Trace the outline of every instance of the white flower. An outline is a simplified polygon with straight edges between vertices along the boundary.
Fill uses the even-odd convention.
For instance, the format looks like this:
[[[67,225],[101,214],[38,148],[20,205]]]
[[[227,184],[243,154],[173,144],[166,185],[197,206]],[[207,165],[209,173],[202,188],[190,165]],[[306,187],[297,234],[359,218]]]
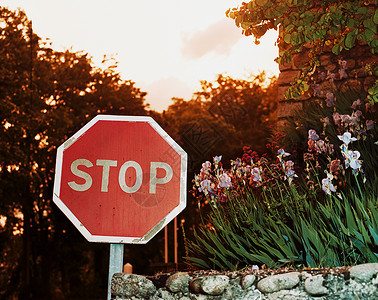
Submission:
[[[358,160],[360,156],[360,155],[359,151],[352,151],[350,150],[349,149],[347,158],[349,162],[349,165],[352,169],[357,170],[361,168],[362,167],[361,162],[362,161]]]
[[[200,182],[200,187],[198,189],[199,192],[203,192],[206,196],[208,193],[208,192],[212,192],[211,185],[211,181],[207,179],[204,180]]]
[[[278,150],[278,153],[280,157],[283,157],[290,156],[290,153],[284,152],[286,151],[282,148]]]
[[[350,132],[346,132],[342,135],[338,135],[338,138],[347,145],[351,142],[358,140],[357,139],[357,138],[352,137]]]
[[[326,193],[330,195],[331,195],[331,192],[336,192],[336,189],[332,183],[333,175],[329,173],[327,173],[327,177],[323,179],[322,180],[322,190]]]
[[[226,173],[222,173],[219,177],[220,182],[219,182],[218,186],[226,188],[232,187],[231,179]]]
[[[261,181],[261,175],[260,177],[261,169],[256,167],[254,169],[253,167],[251,174],[252,172],[253,177],[253,181],[257,182]]]

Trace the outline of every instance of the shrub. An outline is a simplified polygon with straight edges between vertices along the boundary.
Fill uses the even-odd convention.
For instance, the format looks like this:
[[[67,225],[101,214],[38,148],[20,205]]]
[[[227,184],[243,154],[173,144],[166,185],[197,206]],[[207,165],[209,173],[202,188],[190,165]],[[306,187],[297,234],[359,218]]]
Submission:
[[[254,265],[265,265],[270,268],[286,265],[297,267],[329,267],[370,262],[378,262],[378,227],[376,222],[378,218],[377,203],[378,196],[377,155],[377,131],[375,127],[374,107],[364,103],[365,94],[336,94],[335,107],[314,103],[311,112],[305,116],[297,115],[285,129],[285,134],[278,136],[288,145],[280,149],[274,142],[270,146],[273,151],[278,149],[278,155],[274,156],[268,154],[261,157],[246,147],[243,159],[232,160],[230,170],[223,169],[220,156],[215,158],[213,163],[208,162],[204,163],[200,173],[194,178],[194,189],[200,207],[210,203],[211,212],[203,218],[203,223],[195,232],[193,240],[187,243],[188,254],[187,261],[190,265],[207,269],[235,270]],[[291,144],[292,154],[285,151]]]

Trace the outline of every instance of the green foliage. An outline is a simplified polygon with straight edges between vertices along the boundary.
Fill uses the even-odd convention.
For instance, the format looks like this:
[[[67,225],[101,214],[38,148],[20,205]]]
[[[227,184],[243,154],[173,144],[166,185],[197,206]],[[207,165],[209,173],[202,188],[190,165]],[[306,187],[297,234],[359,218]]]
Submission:
[[[269,29],[279,29],[279,37],[277,42],[281,50],[276,62],[283,64],[290,61],[293,55],[302,51],[305,46],[309,49],[309,62],[297,78],[299,82],[295,82],[285,97],[296,98],[307,90],[303,82],[319,65],[319,58],[326,47],[331,47],[334,54],[338,55],[344,50],[350,50],[355,46],[357,41],[365,42],[370,47],[371,53],[378,54],[378,41],[376,37],[377,31],[378,19],[376,7],[378,1],[358,1],[336,0],[332,1],[324,0],[319,1],[301,0],[278,0],[270,1],[254,0],[247,3],[243,2],[241,7],[230,9],[226,12],[227,16],[235,20],[236,25],[242,28],[242,33],[247,36],[254,35],[256,45]],[[377,100],[375,96],[372,100]]]
[[[224,181],[204,185],[200,180],[211,179],[209,169],[204,167],[195,179],[195,183],[206,192],[206,199],[213,206],[196,232],[195,238],[187,244],[189,252],[188,263],[199,268],[212,268],[226,270],[236,270],[256,264],[273,268],[285,265],[296,267],[331,267],[371,262],[378,262],[378,229],[376,220],[378,219],[378,171],[377,160],[378,148],[376,144],[378,130],[365,127],[365,121],[377,119],[375,109],[363,101],[368,95],[364,92],[349,92],[344,94],[336,93],[336,107],[329,107],[321,103],[311,103],[307,110],[308,114],[298,113],[286,127],[284,140],[285,149],[292,149],[292,155],[297,162],[296,172],[300,177],[289,182],[288,177],[274,177],[261,185],[251,185],[247,175],[242,173],[247,167],[242,165],[239,172],[237,168],[226,174],[238,182],[224,191],[225,198],[221,196],[219,187]],[[353,142],[353,149],[357,149],[361,153],[363,172],[358,173],[346,167],[329,172],[331,162],[339,158],[343,165],[346,158],[342,156],[340,137],[346,130],[359,139]],[[321,134],[334,151],[310,150],[310,129]],[[336,179],[337,193],[326,193],[323,170],[334,174]],[[226,172],[214,163],[216,178]],[[316,159],[302,161],[303,157],[310,154]],[[340,114],[345,122],[339,122]],[[259,164],[255,161],[251,168]],[[282,168],[286,165],[280,160]],[[270,168],[276,166],[271,163]],[[328,121],[323,121],[326,116]],[[198,201],[203,201],[199,196]]]
[[[297,264],[301,263],[301,258],[296,246],[299,241],[299,237],[293,232],[289,226],[281,221],[277,221],[277,217],[269,213],[269,209],[250,191],[246,191],[243,197],[230,194],[228,196],[228,201],[222,205],[212,206],[212,211],[205,221],[208,222],[199,228],[199,232],[195,232],[195,240],[188,243],[189,254],[193,255],[187,258],[188,262],[196,267],[229,270],[236,270],[252,264],[266,265],[270,267],[276,267],[288,264]],[[265,199],[275,202],[275,198]]]
[[[361,194],[352,190],[347,194],[343,195],[342,199],[348,199],[348,201],[342,201],[337,197],[328,198],[324,205],[319,204],[321,216],[325,218],[330,222],[326,224],[328,230],[338,233],[338,242],[343,243],[348,247],[344,255],[348,256],[357,262],[354,263],[363,262],[378,262],[378,227],[376,221],[378,217],[377,202],[377,191],[376,187],[368,186]],[[377,176],[374,183],[377,184]]]
[[[280,195],[271,191],[265,194],[265,198],[261,199],[249,190],[245,190],[244,196],[228,194],[227,202],[221,205],[213,206],[212,211],[195,234],[195,239],[187,244],[190,256],[186,258],[189,265],[205,269],[236,270],[253,265],[265,265],[269,268],[273,268],[285,266],[298,267],[331,267],[371,262],[378,262],[378,229],[376,221],[378,217],[377,202],[378,189],[370,186],[359,193],[352,191],[348,194],[343,194],[341,199],[335,196],[326,197],[322,200],[302,191],[300,199],[296,188],[285,189],[285,193]],[[292,203],[300,200],[303,204],[302,209],[298,209],[298,205]],[[278,204],[274,210],[274,203]]]

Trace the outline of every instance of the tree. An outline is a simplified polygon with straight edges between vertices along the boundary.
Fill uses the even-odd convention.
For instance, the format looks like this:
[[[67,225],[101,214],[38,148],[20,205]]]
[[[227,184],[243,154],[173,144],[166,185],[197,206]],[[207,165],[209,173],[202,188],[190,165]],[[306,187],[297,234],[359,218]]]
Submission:
[[[120,76],[115,70],[116,64],[104,70],[93,66],[90,58],[87,53],[61,52],[55,51],[41,41],[39,37],[32,31],[31,23],[22,11],[12,11],[0,6],[0,193],[0,216],[7,222],[0,227],[1,263],[4,267],[0,275],[0,297],[4,299],[16,295],[21,299],[50,299],[57,289],[63,289],[61,278],[68,275],[74,280],[81,280],[83,285],[87,284],[80,274],[76,275],[71,273],[72,266],[65,261],[84,260],[88,265],[97,248],[104,250],[99,246],[93,246],[90,251],[83,246],[83,240],[51,202],[56,148],[64,141],[98,113],[103,113],[136,115],[146,114],[144,99],[146,94],[135,87],[133,82],[121,80]],[[66,296],[75,298],[73,287],[79,282],[72,282],[64,287]],[[72,253],[80,247],[81,253]]]
[[[270,129],[275,125],[276,121],[275,115],[277,103],[277,93],[276,78],[274,77],[268,82],[265,72],[263,72],[258,75],[251,78],[251,80],[234,79],[228,76],[219,75],[215,83],[204,81],[201,82],[202,91],[196,93],[195,96],[198,100],[203,100],[206,109],[214,119],[219,121],[223,126],[229,128],[232,133],[232,138],[229,142],[240,148],[244,146],[250,146],[261,153],[265,150],[265,146],[270,133]]]
[[[163,112],[161,124],[174,139],[179,142],[188,155],[189,159],[188,178],[188,188],[192,189],[194,174],[199,172],[202,164],[207,160],[212,161],[214,156],[223,155],[222,162],[226,162],[238,155],[242,155],[242,146],[249,146],[262,154],[265,150],[265,146],[269,138],[270,130],[276,123],[275,111],[277,104],[276,95],[277,91],[276,78],[272,78],[268,81],[265,74],[261,73],[250,80],[236,79],[219,74],[215,82],[201,81],[201,89],[193,94],[192,99],[188,101],[178,98],[173,98],[173,104],[169,106],[167,110]],[[188,200],[188,208],[182,213],[182,217],[186,219],[185,226],[192,230],[194,226],[198,225],[201,221],[196,199],[189,191]],[[192,231],[187,232],[189,239]],[[210,207],[202,207],[206,210]]]

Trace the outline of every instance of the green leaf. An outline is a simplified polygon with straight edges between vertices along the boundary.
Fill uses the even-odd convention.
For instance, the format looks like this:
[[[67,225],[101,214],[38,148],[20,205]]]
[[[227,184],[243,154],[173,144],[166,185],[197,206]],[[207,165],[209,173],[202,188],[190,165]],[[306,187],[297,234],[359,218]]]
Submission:
[[[286,32],[288,33],[292,31],[295,27],[293,24],[289,24],[286,28]]]
[[[331,34],[335,34],[339,32],[340,28],[336,26],[332,26],[330,30],[331,30]]]
[[[373,22],[378,25],[378,10],[375,10],[375,12],[373,18]]]
[[[185,257],[185,259],[191,261],[195,263],[198,267],[207,269],[211,269],[209,265],[203,260],[195,257]]]
[[[371,234],[374,240],[375,247],[376,246],[378,245],[378,232],[377,232],[373,229],[371,225],[368,226],[368,227]]]
[[[371,18],[364,20],[364,22],[363,23],[365,28],[368,28],[375,33],[377,32],[377,26]]]
[[[299,43],[299,37],[298,32],[294,31],[291,35],[291,44],[294,44],[295,45]]]
[[[219,261],[213,258],[209,258],[209,260],[213,262],[219,269],[224,270],[225,268]]]
[[[251,255],[256,261],[262,263],[260,264],[265,264],[269,267],[273,265],[274,265],[274,260],[271,259],[271,258],[261,255],[255,254],[251,254]]]
[[[357,228],[357,224],[356,223],[349,203],[345,203],[345,212],[346,216],[347,228],[351,231]]]
[[[344,41],[344,46],[346,50],[350,50],[354,45],[356,38],[358,30],[356,28],[356,30],[349,32],[346,37]]]
[[[292,43],[291,42],[291,34],[290,33],[286,33],[284,36],[284,41],[288,44]]]
[[[367,13],[368,12],[366,7],[364,6],[360,7],[359,7],[356,13],[357,14],[359,14],[366,15]]]
[[[355,24],[355,20],[353,19],[349,19],[347,22],[347,27],[352,28],[354,28]]]
[[[374,39],[375,35],[373,31],[372,31],[368,28],[366,28],[363,33],[363,38],[365,42],[369,44]]]
[[[309,85],[305,82],[303,82],[302,87],[303,92],[304,91],[308,91],[309,87]]]
[[[262,7],[266,6],[268,4],[269,0],[256,0],[256,2],[255,0],[256,4]]]

